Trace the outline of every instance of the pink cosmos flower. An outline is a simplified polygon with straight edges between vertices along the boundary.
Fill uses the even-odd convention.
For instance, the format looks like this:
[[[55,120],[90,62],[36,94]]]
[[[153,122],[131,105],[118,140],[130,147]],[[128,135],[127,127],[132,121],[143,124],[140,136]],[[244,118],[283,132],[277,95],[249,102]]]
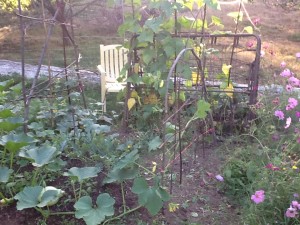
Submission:
[[[298,213],[296,209],[291,206],[286,210],[285,216],[291,218],[295,218],[296,217]]]
[[[282,61],[280,65],[281,68],[285,68],[287,64],[285,63],[287,62]]]
[[[289,84],[287,84],[285,88],[287,92],[292,92],[293,88],[293,86]]]
[[[298,104],[298,103],[297,99],[290,97],[288,100],[288,106],[287,104],[286,109],[287,111],[295,108]]]
[[[299,118],[300,118],[300,112],[298,111],[296,111],[295,114],[296,117]]]
[[[278,117],[279,120],[283,120],[284,119],[284,115],[283,111],[279,110],[276,110],[274,114],[277,118]]]
[[[214,177],[219,181],[222,182],[224,181],[224,178],[220,175],[219,174]]]
[[[253,47],[254,45],[254,41],[253,40],[249,40],[246,44],[246,46],[248,49]]]
[[[292,76],[288,78],[288,83],[293,86],[299,86],[300,84],[300,80],[297,78],[293,76]]]
[[[284,69],[281,73],[280,75],[283,77],[290,77],[292,74],[290,70],[288,69]]]
[[[273,171],[277,171],[281,169],[280,168],[275,166],[271,163],[270,163],[266,165],[265,168],[270,169]]]
[[[261,50],[260,55],[262,57],[266,56],[265,55],[265,51],[263,50]]]
[[[290,127],[291,123],[291,117],[288,117],[286,120],[286,126],[283,128],[288,129],[286,128]]]
[[[300,208],[300,203],[299,205],[298,201],[292,201],[291,206],[294,208],[299,210]]]
[[[300,59],[300,52],[297,52],[296,54],[296,58],[299,59]]]
[[[295,198],[299,198],[299,194],[298,193],[294,193],[293,196]]]
[[[269,43],[264,43],[263,45],[263,49],[265,49],[265,50],[269,48]]]
[[[252,21],[255,26],[259,25],[260,21],[260,18],[256,18],[252,20]]]
[[[264,190],[259,190],[257,191],[256,191],[254,195],[251,196],[251,200],[255,203],[257,204],[262,203],[265,199],[265,197]]]

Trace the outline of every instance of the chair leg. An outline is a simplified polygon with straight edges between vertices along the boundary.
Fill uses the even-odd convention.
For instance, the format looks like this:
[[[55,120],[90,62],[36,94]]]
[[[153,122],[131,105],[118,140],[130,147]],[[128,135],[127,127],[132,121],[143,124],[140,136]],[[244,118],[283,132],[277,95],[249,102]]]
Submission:
[[[106,98],[107,90],[103,93],[102,94],[101,98],[102,106],[102,113],[106,113]]]

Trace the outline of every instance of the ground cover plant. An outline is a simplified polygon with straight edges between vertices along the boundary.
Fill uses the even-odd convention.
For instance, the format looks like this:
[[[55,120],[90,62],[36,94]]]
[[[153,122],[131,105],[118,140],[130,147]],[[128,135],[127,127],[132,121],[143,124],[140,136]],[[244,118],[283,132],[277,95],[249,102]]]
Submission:
[[[222,20],[215,16],[198,18],[193,13],[191,2],[179,3],[163,1],[149,4],[151,16],[142,23],[138,14],[129,12],[119,30],[124,37],[131,37],[131,33],[139,33],[133,44],[141,53],[137,62],[143,69],[144,75],[140,78],[133,67],[133,75],[128,79],[136,89],[108,97],[110,112],[104,115],[99,110],[101,103],[97,99],[98,87],[88,83],[83,86],[74,76],[39,83],[31,94],[32,81],[4,78],[0,85],[0,111],[1,149],[0,180],[1,220],[8,224],[229,224],[298,224],[299,199],[299,130],[298,81],[299,53],[294,51],[287,61],[276,64],[274,46],[263,44],[261,51],[264,80],[268,80],[268,74],[274,75],[269,83],[262,84],[257,104],[242,109],[238,116],[230,103],[235,99],[242,99],[238,93],[231,94],[230,65],[223,64],[220,69],[219,80],[226,78],[223,89],[230,89],[227,93],[194,96],[191,92],[167,87],[167,79],[175,59],[174,54],[188,48],[200,50],[200,56],[204,58],[213,51],[193,42],[171,37],[174,24],[184,30],[204,28],[212,33],[220,30]],[[235,29],[245,32],[251,32],[254,21],[242,20],[240,11],[228,13]],[[177,64],[177,73],[186,79],[184,86],[188,87],[201,82],[193,77],[193,73],[184,60]],[[224,125],[231,117],[239,124],[244,121],[246,111],[251,111],[257,116],[244,127],[231,124],[230,129]],[[202,12],[205,8],[218,9],[217,1],[198,1],[196,8]],[[174,8],[184,15],[177,25],[173,19]],[[115,107],[115,100],[124,102],[124,108]],[[217,109],[223,121],[214,121]],[[136,2],[130,6],[135,12],[141,3]],[[29,110],[28,117],[24,118],[26,106]],[[129,113],[128,119],[124,125],[125,112]],[[221,171],[221,160],[227,161]],[[193,19],[186,16],[187,12],[193,14]],[[30,104],[22,102],[29,98]],[[123,45],[130,47],[129,41]]]

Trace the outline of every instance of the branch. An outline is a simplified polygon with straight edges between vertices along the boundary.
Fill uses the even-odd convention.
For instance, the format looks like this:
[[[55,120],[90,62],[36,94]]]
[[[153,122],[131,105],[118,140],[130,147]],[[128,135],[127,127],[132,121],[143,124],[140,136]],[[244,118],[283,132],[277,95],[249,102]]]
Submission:
[[[28,120],[29,112],[29,108],[32,96],[33,96],[34,91],[38,78],[42,64],[44,58],[52,32],[54,27],[54,23],[53,22],[49,28],[48,32],[43,48],[41,56],[39,62],[37,70],[28,96],[27,97],[25,104],[25,109],[24,118],[26,122]],[[54,17],[51,19],[55,21],[57,16],[59,13],[60,9],[58,8],[55,13]]]
[[[91,5],[99,1],[100,0],[94,0],[92,1],[83,5],[86,5],[84,7],[73,14],[72,17],[74,17],[80,14],[81,13],[87,8]]]

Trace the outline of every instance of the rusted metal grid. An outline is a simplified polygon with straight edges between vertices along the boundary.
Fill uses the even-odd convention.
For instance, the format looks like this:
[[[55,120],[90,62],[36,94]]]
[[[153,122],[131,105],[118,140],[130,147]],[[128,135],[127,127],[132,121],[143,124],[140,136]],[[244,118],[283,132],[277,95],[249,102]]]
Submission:
[[[251,105],[256,103],[258,87],[261,43],[260,38],[254,35],[246,34],[218,34],[214,35],[182,33],[173,37],[187,39],[187,47],[177,55],[169,72],[167,82],[171,89],[176,93],[176,103],[171,109],[167,103],[167,98],[165,98],[165,118],[163,122],[162,135],[165,140],[163,154],[163,171],[169,170],[171,175],[170,185],[172,190],[173,174],[179,173],[179,182],[182,183],[183,175],[183,171],[191,167],[190,165],[196,162],[200,155],[205,159],[205,149],[210,148],[206,141],[209,136],[211,140],[216,140],[215,126],[215,116],[212,110],[205,120],[201,119],[194,120],[191,113],[200,98],[210,102],[214,95],[226,99],[229,103],[229,107],[225,110],[229,111],[229,116],[225,116],[221,118],[224,123],[229,122],[230,125],[234,125],[235,121],[234,102],[235,95],[243,95],[243,100],[247,103],[244,105]],[[175,69],[180,64],[185,64],[194,69],[199,76],[196,83],[191,86],[185,85],[186,77]],[[175,127],[173,136],[166,132],[167,127],[171,124]],[[224,71],[221,70],[225,65],[231,65],[228,75],[224,77]],[[185,92],[187,97],[185,101],[180,103],[180,92]],[[252,116],[249,109],[245,117]],[[228,84],[233,84],[233,88],[227,88]],[[188,39],[191,39],[192,44],[188,43]],[[184,159],[189,165],[184,165]],[[173,140],[170,143],[170,136]],[[185,152],[190,152],[187,156]],[[180,165],[174,167],[171,165]],[[170,87],[173,83],[174,87]]]
[[[203,86],[205,87],[207,92],[227,92],[240,93],[249,96],[248,101],[250,105],[255,104],[257,100],[257,96],[259,76],[261,41],[258,36],[250,34],[202,34],[181,33],[173,36],[186,39],[192,39],[195,46],[193,50],[197,55],[196,56],[190,53],[189,61],[180,62],[189,64],[191,68],[195,68],[200,77],[200,81],[192,88],[183,87],[187,90],[202,90]],[[223,65],[230,65],[229,75],[226,82],[221,76]],[[230,84],[231,82],[234,88],[224,88],[224,82]],[[204,85],[201,81],[202,78],[205,81]],[[175,74],[175,76],[180,77],[180,74]],[[200,59],[200,69],[198,64]]]

